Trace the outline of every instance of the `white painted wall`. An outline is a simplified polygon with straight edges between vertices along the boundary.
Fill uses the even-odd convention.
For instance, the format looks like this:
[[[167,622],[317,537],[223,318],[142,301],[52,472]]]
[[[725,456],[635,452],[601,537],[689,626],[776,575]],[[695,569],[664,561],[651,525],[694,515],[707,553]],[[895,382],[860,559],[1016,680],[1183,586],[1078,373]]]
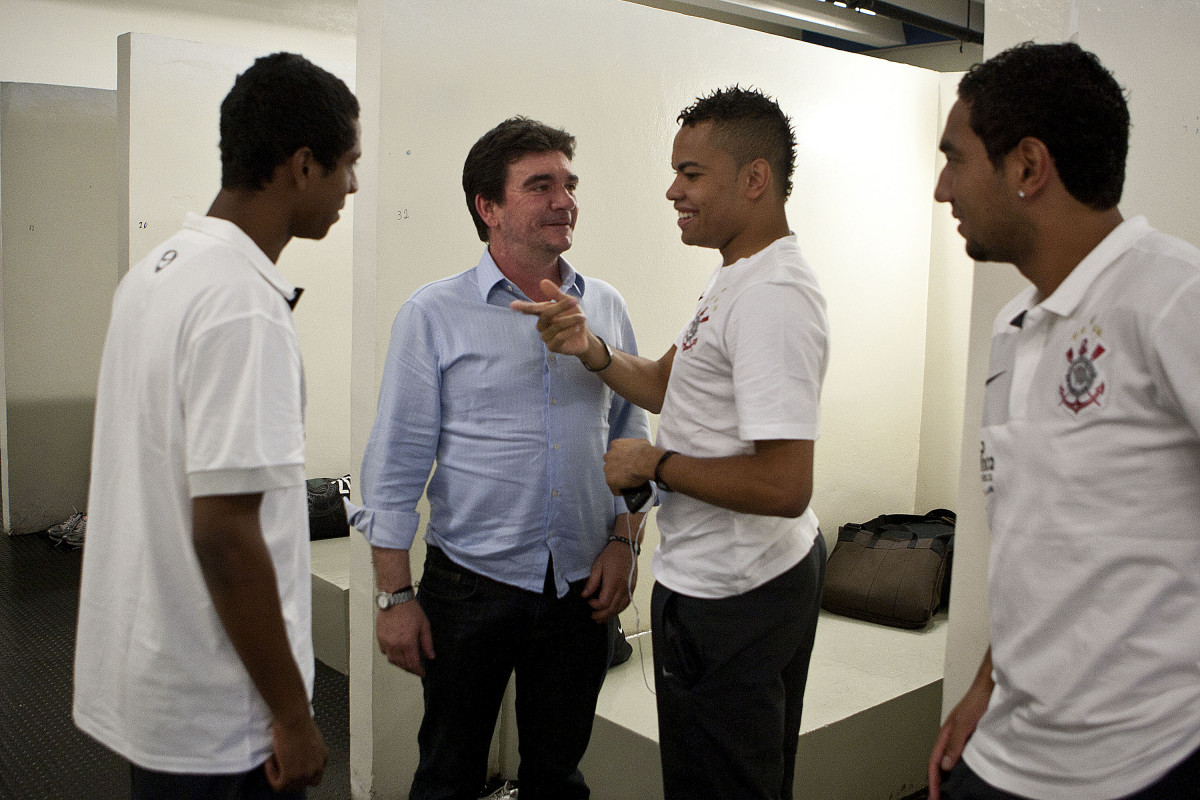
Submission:
[[[1081,46],[1096,53],[1128,92],[1133,125],[1125,194],[1120,207],[1126,217],[1145,213],[1152,226],[1200,244],[1200,217],[1196,214],[1198,186],[1200,182],[1200,73],[1194,67],[1194,45],[1200,33],[1200,4],[1192,0],[1166,3],[1144,0],[988,0],[985,55],[990,56],[1024,40],[1052,42],[1075,38]],[[953,608],[947,645],[944,708],[946,714],[961,697],[975,674],[987,641],[985,579],[988,535],[978,484],[978,422],[991,319],[1022,283],[1012,266],[980,264],[976,268],[971,334],[967,408],[965,415]]]

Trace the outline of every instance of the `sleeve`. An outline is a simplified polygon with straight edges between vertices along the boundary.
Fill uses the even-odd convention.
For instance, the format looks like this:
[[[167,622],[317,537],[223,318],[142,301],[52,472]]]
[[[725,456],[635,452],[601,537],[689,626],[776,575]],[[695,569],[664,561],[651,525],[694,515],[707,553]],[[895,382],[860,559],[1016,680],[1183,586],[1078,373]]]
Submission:
[[[261,492],[304,483],[305,452],[302,399],[302,366],[294,329],[262,312],[246,311],[208,327],[186,342],[179,376],[182,401],[189,492],[193,497]]]
[[[1196,339],[1195,320],[1200,318],[1200,275],[1183,284],[1161,310],[1150,331],[1150,341],[1153,348],[1151,367],[1158,385],[1166,387],[1173,402],[1196,432],[1200,434],[1200,394],[1194,388],[1200,384],[1200,340]]]
[[[748,287],[737,296],[725,330],[725,344],[733,365],[733,380],[739,437],[747,441],[774,439],[818,439],[820,426],[820,394],[828,355],[828,328],[824,299],[815,288],[792,282],[761,282]]]
[[[382,378],[376,418],[365,450],[361,475],[364,510],[356,525],[373,546],[409,550],[416,535],[419,519],[416,507],[431,471],[436,454],[441,426],[440,373],[433,330],[425,313],[410,300],[401,308],[394,322]]]
[[[613,391],[609,412],[609,445],[617,438],[637,438],[650,439],[649,417],[645,410],[626,400]],[[615,298],[614,327],[615,341],[610,343],[612,347],[633,355],[638,355],[635,334],[624,302],[619,295]],[[614,499],[615,513],[619,515],[629,511],[622,496],[618,495]]]

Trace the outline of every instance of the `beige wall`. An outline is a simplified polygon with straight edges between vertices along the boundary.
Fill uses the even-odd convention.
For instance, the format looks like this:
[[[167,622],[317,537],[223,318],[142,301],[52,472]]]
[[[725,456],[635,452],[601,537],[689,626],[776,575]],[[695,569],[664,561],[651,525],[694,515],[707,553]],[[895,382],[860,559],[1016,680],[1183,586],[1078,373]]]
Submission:
[[[1200,217],[1196,213],[1200,173],[1200,75],[1194,67],[1194,44],[1200,32],[1200,4],[1194,1],[1169,3],[1121,0],[989,0],[985,55],[990,56],[1021,41],[1055,42],[1075,38],[1083,48],[1094,51],[1128,91],[1133,125],[1125,195],[1120,207],[1126,217],[1144,213],[1152,226],[1200,244]],[[971,331],[967,410],[965,414],[953,609],[947,645],[944,714],[961,698],[976,671],[987,642],[985,582],[988,536],[978,484],[978,423],[991,320],[1023,282],[1010,265],[979,265],[976,271]]]
[[[117,235],[116,188],[117,101],[113,91],[37,84],[3,83],[0,87],[0,214],[3,229],[2,270],[3,289],[3,389],[6,417],[3,433],[4,527],[18,534],[42,529],[86,507],[92,417],[100,352],[116,278]]]
[[[917,478],[915,509],[921,513],[936,508],[957,509],[958,481],[963,418],[963,394],[966,374],[970,309],[967,299],[971,296],[973,275],[972,262],[966,255],[948,205],[933,203],[931,213],[930,275],[926,322],[926,351],[921,418],[920,456]],[[960,73],[939,75],[939,122],[936,135],[939,140],[946,113],[953,101]],[[946,160],[939,152],[935,164],[935,177]]]
[[[113,0],[0,0],[0,80],[31,82],[115,89],[117,85],[116,37],[130,31],[243,47],[261,53],[284,46],[312,56],[354,63],[356,12],[354,0]]]
[[[134,257],[177,229],[185,210],[204,211],[219,188],[216,105],[233,80],[231,73],[223,85],[207,88],[204,101],[177,91],[146,99],[132,130],[133,149],[118,157],[115,97],[106,136],[59,125],[30,139],[11,132],[5,149],[28,148],[3,171],[3,221],[8,236],[3,278],[9,310],[2,333],[8,364],[4,456],[17,460],[0,478],[12,497],[13,529],[34,530],[64,517],[85,502],[90,425],[99,357],[118,271],[128,264],[122,250],[131,243]],[[356,7],[348,0],[192,3],[181,0],[90,1],[0,0],[0,80],[114,89],[117,85],[117,36],[135,30],[235,47],[252,56],[283,49],[302,52],[320,63],[354,64]],[[281,270],[308,291],[295,316],[308,368],[308,454],[310,476],[356,473],[359,455],[352,454],[349,439],[351,214],[321,243],[293,242],[280,261]],[[36,247],[13,231],[32,222],[41,223]],[[170,74],[186,76],[192,66],[178,59]],[[52,250],[41,232],[58,237]]]
[[[188,210],[204,213],[220,185],[219,138],[219,106],[237,74],[249,66],[259,54],[292,47],[283,37],[262,42],[257,50],[134,33],[120,38],[120,99],[127,121],[128,180],[122,183],[128,192],[128,265],[134,263],[162,239],[174,232]],[[277,262],[283,274],[306,291],[294,314],[305,362],[307,471],[310,477],[357,473],[358,457],[351,454],[349,428],[351,262],[354,201],[350,198],[340,220],[322,241],[292,240]],[[313,59],[354,86],[353,66],[313,55]]]

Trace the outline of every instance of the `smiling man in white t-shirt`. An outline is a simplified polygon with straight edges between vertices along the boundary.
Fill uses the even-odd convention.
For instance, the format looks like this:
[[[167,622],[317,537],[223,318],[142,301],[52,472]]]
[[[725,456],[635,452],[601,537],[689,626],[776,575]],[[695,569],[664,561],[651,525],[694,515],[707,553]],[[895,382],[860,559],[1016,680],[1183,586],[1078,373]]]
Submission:
[[[513,305],[519,310],[540,315],[538,327],[551,350],[576,356],[622,396],[661,415],[657,443],[634,439],[615,440],[606,457],[606,475],[613,492],[654,480],[661,491],[660,546],[655,552],[652,618],[661,752],[665,800],[791,798],[802,704],[824,573],[825,549],[811,507],[814,442],[819,433],[819,395],[829,356],[825,300],[788,224],[784,206],[791,189],[795,142],[790,122],[774,101],[758,92],[732,87],[699,99],[680,115],[671,161],[676,177],[666,195],[678,211],[682,242],[718,250],[722,257],[691,318],[664,357],[654,361],[616,350],[589,331],[574,299],[558,293],[551,303]]]

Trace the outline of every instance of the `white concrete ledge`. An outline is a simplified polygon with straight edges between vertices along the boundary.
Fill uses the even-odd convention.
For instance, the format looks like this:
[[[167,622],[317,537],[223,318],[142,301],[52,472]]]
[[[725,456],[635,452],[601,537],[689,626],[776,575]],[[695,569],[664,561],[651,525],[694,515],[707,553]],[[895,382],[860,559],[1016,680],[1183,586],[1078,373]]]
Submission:
[[[809,800],[894,800],[925,786],[925,763],[939,726],[946,629],[946,615],[938,615],[924,631],[907,631],[863,622],[822,612],[810,670],[797,761],[796,794]],[[599,700],[591,744],[581,766],[595,797],[625,797],[658,800],[662,797],[655,700],[647,684],[654,686],[650,637],[635,637],[633,658],[610,671]]]
[[[349,559],[350,541],[348,537],[311,541],[313,642],[316,659],[344,674],[349,674]]]

